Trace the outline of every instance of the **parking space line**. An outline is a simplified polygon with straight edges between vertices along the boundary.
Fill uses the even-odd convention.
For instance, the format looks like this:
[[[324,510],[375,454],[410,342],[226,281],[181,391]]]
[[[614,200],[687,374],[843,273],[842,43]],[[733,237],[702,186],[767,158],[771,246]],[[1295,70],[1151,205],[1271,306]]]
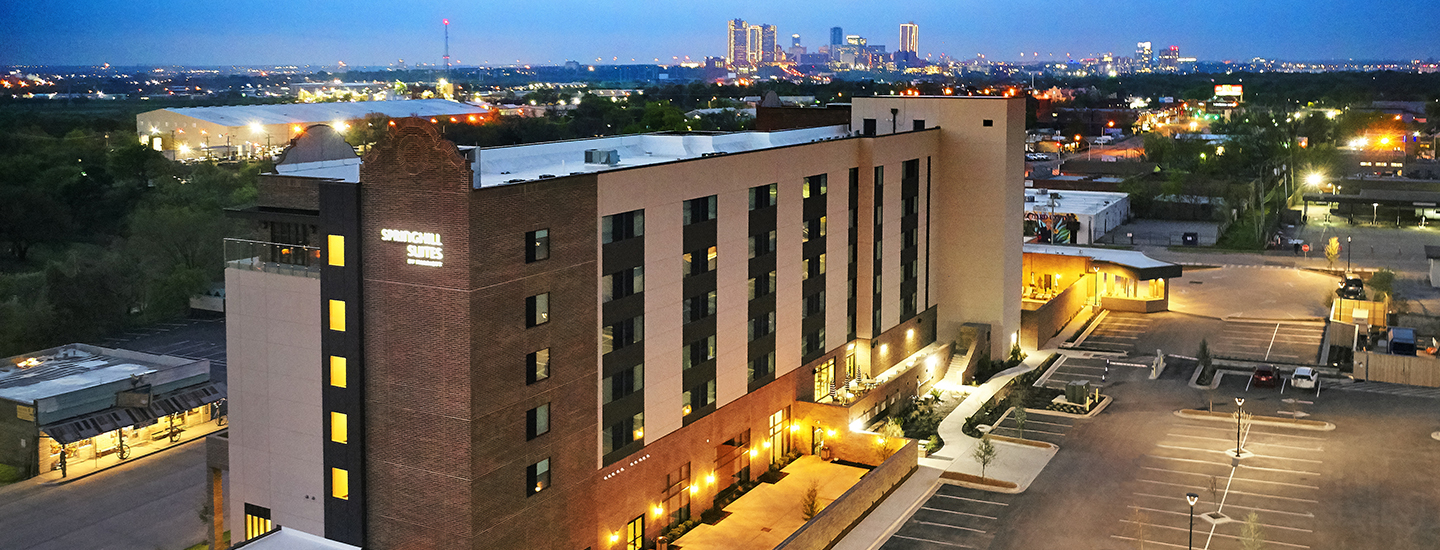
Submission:
[[[1140,522],[1135,522],[1131,520],[1122,519],[1120,522],[1125,523],[1139,523],[1143,525],[1184,532],[1188,532],[1187,528]],[[1308,549],[1310,546],[1267,540],[1265,543],[1283,546]],[[1240,536],[1228,535],[1221,533],[1216,533],[1212,532],[1210,536],[1215,536],[1232,539],[1240,540]]]
[[[1262,508],[1245,506],[1235,504],[1227,503],[1226,506],[1232,508],[1239,508],[1261,512],[1297,516],[1297,517],[1314,518],[1314,514],[1309,512],[1294,512]],[[1185,497],[1166,496],[1137,492],[1133,492],[1134,495],[1168,500],[1183,501]]]
[[[1052,435],[1062,437],[1066,434],[1061,433],[1044,431],[1042,430],[1033,430],[1027,428],[1023,433]],[[1018,428],[1004,426],[1000,426],[993,429],[1004,429],[1019,432]]]
[[[1248,478],[1234,477],[1233,479],[1238,481],[1274,484],[1306,489],[1319,490],[1319,486],[1314,486],[1274,481],[1261,480]],[[1213,477],[1207,474],[1164,469],[1151,467],[1141,467],[1144,469],[1172,473],[1208,477]]]
[[[1170,449],[1194,451],[1206,453],[1226,453],[1230,450],[1220,450],[1196,448],[1158,444],[1157,447]],[[1318,460],[1295,458],[1291,458],[1272,455],[1251,454],[1256,458],[1267,458],[1281,460],[1287,460],[1322,464],[1323,462]]]
[[[1058,426],[1068,428],[1073,427],[1073,425],[1035,420],[1027,420],[1027,425],[1032,424],[1042,424],[1047,425]]]
[[[1167,457],[1155,455],[1143,455],[1148,457],[1165,460],[1170,460],[1205,464],[1217,466],[1230,470],[1229,459],[1224,462],[1215,462],[1193,459],[1173,457]],[[1300,470],[1294,470],[1278,468],[1272,468],[1244,465],[1242,463],[1241,468],[1275,472],[1292,473],[1307,476],[1319,476],[1319,473]]]
[[[1133,505],[1128,508],[1140,509],[1149,512],[1153,512],[1172,515],[1187,516],[1189,512],[1180,512],[1149,508]],[[1313,530],[1308,529],[1260,523],[1262,527],[1302,532],[1313,533]]]
[[[962,548],[974,549],[975,547],[957,543],[946,542],[920,538],[907,536],[898,534],[895,534],[891,537],[937,544],[953,547]]]
[[[1185,545],[1173,544],[1149,540],[1143,542],[1148,545],[1155,545],[1166,546],[1176,548],[1187,548]],[[1135,538],[1112,534],[1111,537],[1114,538],[1127,541],[1137,542],[1139,540]]]
[[[939,493],[937,493],[933,496],[938,496],[948,498],[968,501],[972,502],[1004,506],[1009,506],[1008,503],[997,502],[971,498],[958,496],[947,495]]]
[[[997,520],[998,517],[984,515],[965,512],[954,511],[941,509],[922,506],[921,509],[924,510],[960,515],[968,516],[993,520]]]
[[[1257,497],[1300,502],[1311,504],[1319,504],[1318,500],[1282,496],[1228,489],[1227,492],[1229,494],[1253,496]],[[1138,479],[1140,482],[1194,489],[1200,487],[1196,485],[1174,483],[1143,479]]]
[[[1061,370],[1074,368],[1083,369],[1104,370],[1107,368],[1104,366],[1092,366],[1069,364],[1065,364]]]
[[[1276,443],[1264,443],[1250,440],[1247,437],[1246,444],[1262,445],[1266,446],[1283,448],[1301,451],[1318,452],[1323,452],[1323,448],[1298,447]],[[1194,435],[1167,433],[1167,436],[1216,441],[1222,441],[1231,442],[1234,438],[1223,438]]]
[[[967,531],[983,534],[987,533],[984,530],[961,526],[932,522],[921,521],[911,519],[917,524],[935,526]]]
[[[1275,432],[1257,431],[1252,429],[1249,433],[1256,434],[1267,435],[1317,441],[1325,441],[1327,438]],[[1217,431],[1223,431],[1229,433],[1233,433],[1233,429],[1210,426],[1205,426],[1193,424],[1175,424],[1179,427]]]

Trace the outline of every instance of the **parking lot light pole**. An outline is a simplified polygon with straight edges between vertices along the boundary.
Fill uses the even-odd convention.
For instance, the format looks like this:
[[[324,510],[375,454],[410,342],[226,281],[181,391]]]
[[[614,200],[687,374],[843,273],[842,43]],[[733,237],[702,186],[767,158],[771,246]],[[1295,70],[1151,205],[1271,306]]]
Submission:
[[[1346,245],[1347,261],[1347,273],[1351,273],[1351,244],[1353,240],[1352,236],[1347,236],[1346,240],[1347,246]]]
[[[1195,493],[1187,493],[1186,496],[1187,501],[1190,507],[1189,520],[1189,541],[1186,549],[1193,550],[1193,528],[1194,524],[1193,520],[1194,516],[1194,508],[1199,499],[1199,495]]]
[[[1241,419],[1243,412],[1243,407],[1244,397],[1236,397],[1235,401],[1237,405],[1237,440],[1236,458],[1241,458]]]

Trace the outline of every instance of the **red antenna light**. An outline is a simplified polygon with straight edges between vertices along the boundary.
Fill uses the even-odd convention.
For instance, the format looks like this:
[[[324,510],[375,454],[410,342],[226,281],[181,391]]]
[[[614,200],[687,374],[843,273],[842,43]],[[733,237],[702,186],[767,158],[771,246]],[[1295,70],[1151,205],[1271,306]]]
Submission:
[[[442,20],[444,25],[448,25],[449,23],[449,22],[448,18],[446,18]]]

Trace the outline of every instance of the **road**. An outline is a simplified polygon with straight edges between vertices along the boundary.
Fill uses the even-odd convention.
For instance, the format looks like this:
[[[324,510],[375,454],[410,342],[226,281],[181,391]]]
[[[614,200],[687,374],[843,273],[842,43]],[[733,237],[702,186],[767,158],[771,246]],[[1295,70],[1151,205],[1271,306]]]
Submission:
[[[48,486],[24,482],[0,489],[0,548],[39,550],[131,549],[142,550],[181,550],[206,539],[207,523],[202,523],[199,513],[206,499],[205,443],[199,440],[157,455],[144,458],[64,485]]]

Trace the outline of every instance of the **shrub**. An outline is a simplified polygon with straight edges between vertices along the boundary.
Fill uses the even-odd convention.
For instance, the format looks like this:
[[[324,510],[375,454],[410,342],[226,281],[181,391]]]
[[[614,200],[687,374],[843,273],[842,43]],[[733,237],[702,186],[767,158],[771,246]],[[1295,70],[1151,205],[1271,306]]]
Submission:
[[[5,484],[19,481],[22,477],[22,469],[2,463],[0,463],[0,484]]]
[[[808,521],[818,514],[820,508],[818,500],[818,481],[813,481],[801,500],[801,512],[804,519]]]

